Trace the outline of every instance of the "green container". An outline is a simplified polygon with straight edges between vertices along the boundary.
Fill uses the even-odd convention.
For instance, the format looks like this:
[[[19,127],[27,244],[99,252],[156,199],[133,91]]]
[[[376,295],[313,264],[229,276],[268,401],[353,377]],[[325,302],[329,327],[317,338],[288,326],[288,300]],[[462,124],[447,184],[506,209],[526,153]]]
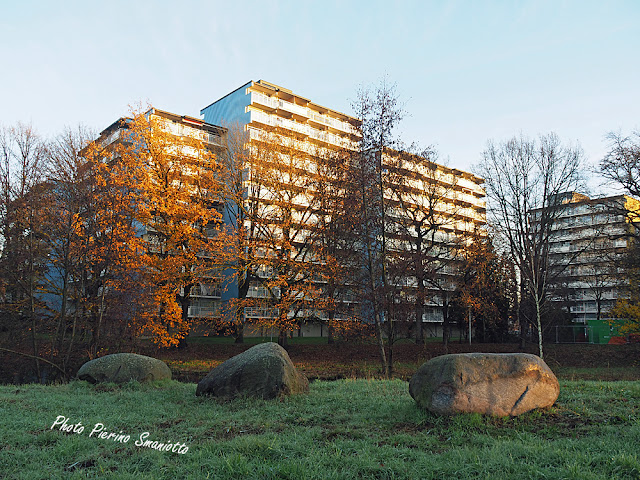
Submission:
[[[600,344],[608,344],[612,336],[618,336],[616,329],[611,327],[607,321],[608,320],[588,320],[588,324],[590,332],[591,337],[590,339],[591,343]]]

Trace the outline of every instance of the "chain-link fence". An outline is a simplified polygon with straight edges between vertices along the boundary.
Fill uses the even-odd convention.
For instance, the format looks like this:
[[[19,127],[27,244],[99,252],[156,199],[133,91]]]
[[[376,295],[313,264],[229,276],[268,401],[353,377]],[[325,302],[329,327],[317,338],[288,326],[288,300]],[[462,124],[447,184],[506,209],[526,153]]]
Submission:
[[[594,335],[593,327],[586,325],[566,325],[562,326],[553,326],[551,333],[548,337],[548,340],[557,343],[598,343],[598,342]]]

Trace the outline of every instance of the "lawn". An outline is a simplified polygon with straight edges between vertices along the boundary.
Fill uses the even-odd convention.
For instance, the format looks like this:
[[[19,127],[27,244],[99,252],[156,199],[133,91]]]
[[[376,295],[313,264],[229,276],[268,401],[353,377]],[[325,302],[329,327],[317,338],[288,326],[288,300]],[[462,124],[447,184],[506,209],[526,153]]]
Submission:
[[[561,395],[551,410],[531,412],[516,418],[493,418],[476,415],[441,417],[419,410],[408,394],[407,382],[400,380],[348,379],[330,382],[312,381],[309,394],[272,401],[243,399],[227,402],[195,396],[195,384],[172,381],[147,385],[138,384],[93,386],[81,381],[57,386],[26,385],[0,387],[0,477],[22,479],[77,478],[219,479],[270,478],[312,479],[351,478],[393,479],[452,478],[639,479],[640,471],[640,382],[561,381]],[[140,445],[145,440],[171,445],[166,452]]]

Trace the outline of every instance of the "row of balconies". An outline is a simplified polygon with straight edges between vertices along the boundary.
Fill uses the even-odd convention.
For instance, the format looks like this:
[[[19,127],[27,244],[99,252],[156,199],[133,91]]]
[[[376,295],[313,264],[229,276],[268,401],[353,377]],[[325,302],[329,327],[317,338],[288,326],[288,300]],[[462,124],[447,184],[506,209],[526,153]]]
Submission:
[[[299,123],[295,121],[280,117],[275,115],[271,115],[261,111],[251,110],[251,120],[259,123],[273,127],[278,127],[298,133],[320,142],[330,144],[342,148],[355,148],[353,141],[348,138],[325,131],[319,130],[309,125]]]
[[[104,148],[118,140],[121,136],[121,130],[122,129],[118,128],[117,129],[112,132],[112,133],[102,140],[100,141],[100,145]]]
[[[581,305],[570,306],[570,313],[597,313],[597,305],[586,305]],[[612,304],[609,302],[602,302],[601,307],[601,313],[611,308]]]
[[[627,239],[618,239],[612,241],[605,245],[596,243],[582,242],[577,241],[573,242],[569,241],[565,241],[551,244],[550,254],[555,254],[578,253],[583,252],[591,254],[597,254],[602,256],[602,253],[615,253],[615,249],[626,248],[627,244]]]
[[[201,129],[196,128],[186,125],[168,120],[164,120],[164,130],[176,136],[186,136],[204,141],[206,143],[219,146],[222,144],[220,136]]]
[[[295,104],[278,98],[272,97],[256,92],[251,92],[251,102],[264,106],[271,110],[276,110],[281,109],[304,119],[326,127],[329,127],[342,132],[353,135],[359,135],[358,130],[351,124],[342,120],[328,116],[307,107]]]
[[[192,287],[190,295],[192,297],[198,297],[219,298],[221,297],[222,289],[221,285],[218,283],[200,283],[199,285]]]

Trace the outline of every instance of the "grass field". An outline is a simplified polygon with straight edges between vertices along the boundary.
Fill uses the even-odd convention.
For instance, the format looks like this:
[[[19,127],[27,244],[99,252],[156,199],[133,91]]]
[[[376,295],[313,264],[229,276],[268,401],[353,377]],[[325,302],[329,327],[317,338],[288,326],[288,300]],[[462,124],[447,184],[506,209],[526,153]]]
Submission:
[[[418,409],[408,394],[407,382],[358,379],[311,383],[310,394],[272,401],[242,399],[224,403],[210,398],[195,397],[195,385],[173,381],[148,385],[137,384],[93,386],[81,381],[57,386],[25,385],[0,387],[0,477],[15,479],[84,478],[215,479],[274,478],[308,479],[356,478],[389,479],[453,478],[574,479],[640,479],[640,382],[561,381],[561,393],[556,406],[546,411],[535,411],[516,418],[493,418],[474,415],[441,418]],[[159,451],[135,444],[143,439],[172,445],[172,451]]]

